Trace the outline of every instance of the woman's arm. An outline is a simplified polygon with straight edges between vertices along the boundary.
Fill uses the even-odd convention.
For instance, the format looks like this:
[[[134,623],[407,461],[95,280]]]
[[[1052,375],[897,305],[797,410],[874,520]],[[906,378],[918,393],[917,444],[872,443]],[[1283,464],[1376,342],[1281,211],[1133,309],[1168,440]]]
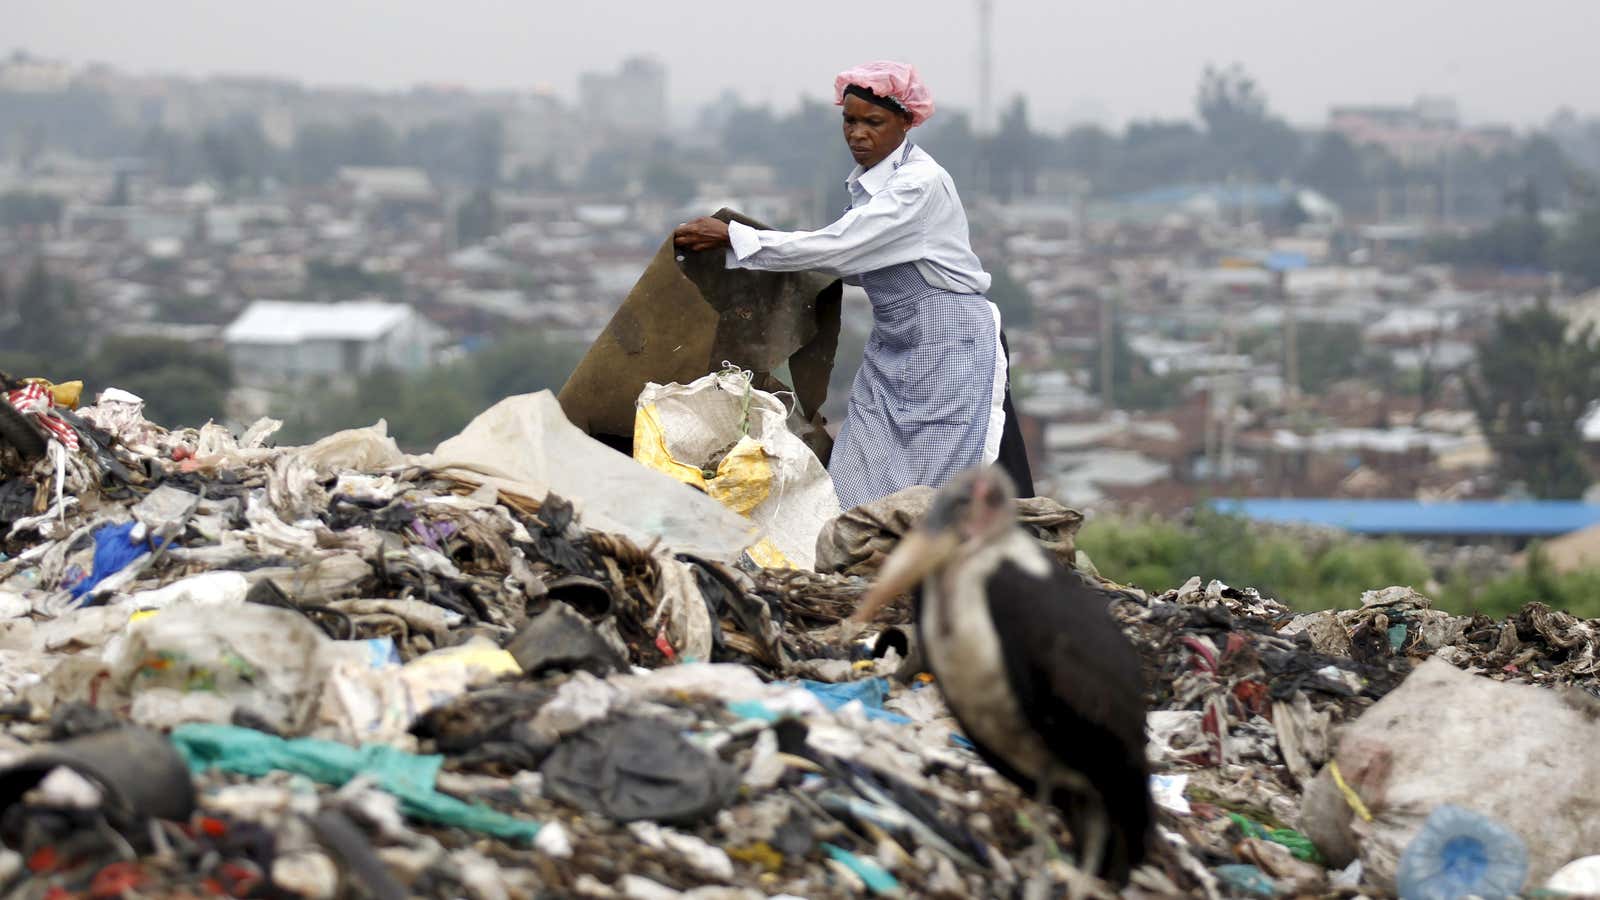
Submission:
[[[789,232],[757,230],[736,222],[728,226],[716,220],[697,220],[679,227],[675,232],[675,242],[690,249],[708,249],[725,244],[730,247],[727,266],[768,271],[820,271],[840,276],[849,276],[919,259],[925,255],[925,205],[928,193],[922,184],[897,185],[880,192],[865,205],[851,210],[823,230]]]

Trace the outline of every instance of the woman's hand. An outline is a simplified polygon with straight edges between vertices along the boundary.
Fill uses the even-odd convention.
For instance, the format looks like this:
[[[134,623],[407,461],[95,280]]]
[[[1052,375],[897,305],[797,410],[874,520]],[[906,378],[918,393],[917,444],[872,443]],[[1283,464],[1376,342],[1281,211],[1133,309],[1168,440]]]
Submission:
[[[727,224],[717,219],[709,217],[702,217],[677,226],[673,235],[675,245],[688,250],[695,251],[708,250],[730,246]]]

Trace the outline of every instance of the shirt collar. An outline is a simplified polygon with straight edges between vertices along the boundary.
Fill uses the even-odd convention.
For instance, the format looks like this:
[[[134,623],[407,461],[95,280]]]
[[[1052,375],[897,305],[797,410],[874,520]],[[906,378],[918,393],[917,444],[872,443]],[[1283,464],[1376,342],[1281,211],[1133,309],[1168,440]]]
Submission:
[[[875,195],[882,190],[892,175],[902,166],[909,156],[909,137],[893,151],[871,169],[865,170],[858,164],[847,179],[847,185],[858,185],[870,195]]]

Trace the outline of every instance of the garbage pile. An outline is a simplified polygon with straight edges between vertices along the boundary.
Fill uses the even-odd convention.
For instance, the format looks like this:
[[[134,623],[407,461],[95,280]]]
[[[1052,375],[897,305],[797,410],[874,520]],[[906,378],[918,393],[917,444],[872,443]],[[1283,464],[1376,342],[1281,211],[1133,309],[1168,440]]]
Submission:
[[[908,604],[890,609],[878,632],[846,641],[839,632],[883,555],[925,493],[850,512],[825,530],[816,570],[761,568],[746,551],[764,536],[708,494],[595,443],[569,424],[549,394],[507,399],[427,456],[403,455],[378,424],[300,447],[273,447],[270,419],[236,435],[217,425],[169,431],[144,420],[138,397],[108,390],[91,406],[29,401],[47,449],[0,446],[0,894],[22,897],[696,897],[1016,896],[1086,889],[1060,849],[1035,841],[1041,815],[1061,845],[1067,833],[971,752],[918,660]],[[1600,626],[1534,604],[1505,622],[1449,617],[1403,587],[1369,594],[1359,609],[1299,616],[1256,592],[1196,581],[1158,597],[1127,591],[1116,612],[1145,657],[1161,847],[1125,896],[1393,895],[1402,883],[1461,874],[1438,857],[1481,849],[1479,885],[1593,885],[1600,839],[1586,735],[1599,740]],[[1033,499],[1018,514],[1057,556],[1072,563],[1076,513]]]

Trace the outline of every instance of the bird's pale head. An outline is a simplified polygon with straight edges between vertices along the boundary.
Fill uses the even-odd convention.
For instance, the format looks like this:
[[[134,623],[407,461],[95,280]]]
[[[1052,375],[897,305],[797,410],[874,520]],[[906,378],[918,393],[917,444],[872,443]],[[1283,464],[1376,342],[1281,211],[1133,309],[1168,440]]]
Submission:
[[[1016,490],[1010,477],[998,467],[986,466],[963,471],[936,493],[928,512],[914,530],[907,534],[885,562],[877,581],[863,597],[860,607],[851,618],[859,623],[870,621],[884,605],[924,579],[935,575],[952,564],[968,556],[984,545],[1003,536],[1014,526]]]

